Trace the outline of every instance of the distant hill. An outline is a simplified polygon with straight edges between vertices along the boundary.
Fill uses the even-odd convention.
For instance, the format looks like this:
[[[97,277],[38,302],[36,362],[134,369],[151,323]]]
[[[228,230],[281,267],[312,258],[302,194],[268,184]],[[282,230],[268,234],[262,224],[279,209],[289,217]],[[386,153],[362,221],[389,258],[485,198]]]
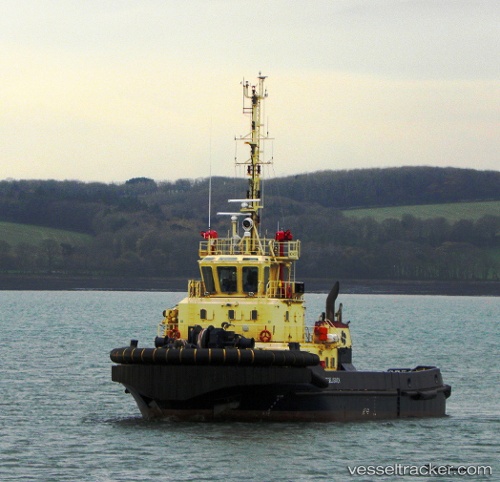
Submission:
[[[401,219],[404,215],[412,215],[417,218],[424,219],[429,219],[442,217],[451,222],[455,222],[462,219],[473,220],[477,220],[484,216],[490,215],[495,216],[500,215],[500,201],[480,201],[476,202],[470,202],[450,203],[423,205],[407,206],[400,206],[360,209],[356,208],[342,211],[344,215],[358,218],[371,217],[378,222],[388,219],[393,218]]]
[[[402,168],[317,172],[269,180],[264,179],[262,196],[265,207],[261,228],[271,237],[278,227],[291,230],[303,243],[303,255],[298,267],[299,277],[331,280],[336,278],[414,280],[497,280],[500,276],[500,172],[450,168],[406,167]],[[0,271],[10,274],[52,272],[98,276],[135,276],[180,278],[197,277],[196,255],[200,231],[208,227],[208,179],[159,182],[146,178],[134,178],[123,184],[86,183],[75,181],[0,181]],[[214,213],[228,210],[227,199],[243,197],[247,187],[246,179],[212,178],[211,227],[225,236],[229,221]]]
[[[276,179],[268,183],[283,196],[302,202],[315,203],[325,207],[333,207],[339,209],[359,207],[394,206],[464,202],[490,200],[500,200],[500,171],[481,171],[470,169],[426,167],[413,167],[362,169],[339,171],[323,171]]]
[[[381,169],[366,169],[343,171],[325,171],[265,180],[263,194],[267,201],[266,217],[287,216],[306,211],[316,206],[337,209],[365,208],[500,200],[500,171],[479,171],[471,169],[415,167]],[[181,226],[191,225],[197,229],[199,221],[208,219],[208,179],[182,180],[158,183],[148,178],[134,178],[121,185],[72,181],[0,181],[0,221],[38,225],[93,234],[99,233],[99,219],[113,211],[113,215],[119,212],[131,213],[145,211],[159,218],[182,219]],[[212,179],[212,206],[226,207],[228,198],[240,197],[246,190],[246,180],[219,177]]]
[[[65,243],[73,245],[84,245],[90,243],[94,237],[89,235],[70,231],[40,226],[4,222],[0,222],[0,240],[14,246],[24,243],[38,244],[44,240],[50,239],[54,240],[58,243]]]

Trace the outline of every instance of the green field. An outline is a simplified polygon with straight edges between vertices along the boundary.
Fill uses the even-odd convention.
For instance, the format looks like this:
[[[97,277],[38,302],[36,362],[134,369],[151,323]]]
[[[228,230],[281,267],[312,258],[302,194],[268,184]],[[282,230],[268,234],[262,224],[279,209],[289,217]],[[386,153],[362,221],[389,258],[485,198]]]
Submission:
[[[486,215],[500,215],[500,201],[490,201],[486,202],[455,203],[443,204],[424,205],[408,206],[401,206],[378,208],[342,210],[346,216],[359,218],[370,217],[379,222],[389,218],[394,218],[399,219],[405,214],[409,214],[419,218],[426,219],[430,218],[443,217],[452,222],[462,219],[476,220]]]
[[[48,239],[53,239],[60,243],[67,243],[73,245],[84,245],[92,240],[92,236],[85,234],[62,230],[38,226],[4,222],[0,222],[0,241],[4,241],[13,246],[23,243],[37,245],[42,241]]]

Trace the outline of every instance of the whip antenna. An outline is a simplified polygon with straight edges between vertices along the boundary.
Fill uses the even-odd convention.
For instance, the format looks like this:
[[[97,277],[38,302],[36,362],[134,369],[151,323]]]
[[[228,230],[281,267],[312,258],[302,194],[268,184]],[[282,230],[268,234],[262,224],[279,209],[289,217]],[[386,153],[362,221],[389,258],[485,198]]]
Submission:
[[[211,117],[210,123],[209,146],[209,189],[208,212],[208,228],[210,232],[211,226],[211,209],[212,187],[212,119]]]

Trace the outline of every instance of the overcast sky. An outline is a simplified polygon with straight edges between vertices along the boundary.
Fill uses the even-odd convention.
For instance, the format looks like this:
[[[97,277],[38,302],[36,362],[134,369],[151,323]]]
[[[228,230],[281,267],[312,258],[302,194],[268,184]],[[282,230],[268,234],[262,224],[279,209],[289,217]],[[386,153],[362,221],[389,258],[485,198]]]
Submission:
[[[210,167],[213,175],[234,175],[235,137],[248,132],[248,119],[242,115],[241,79],[255,80],[259,72],[267,76],[266,122],[274,142],[266,147],[266,157],[274,156],[274,177],[320,170],[411,165],[449,166],[499,170],[500,108],[499,46],[500,1],[496,0],[218,0],[0,0],[0,179],[45,179],[120,182],[140,175],[158,180],[209,177]],[[236,148],[243,161],[248,155],[242,144]]]

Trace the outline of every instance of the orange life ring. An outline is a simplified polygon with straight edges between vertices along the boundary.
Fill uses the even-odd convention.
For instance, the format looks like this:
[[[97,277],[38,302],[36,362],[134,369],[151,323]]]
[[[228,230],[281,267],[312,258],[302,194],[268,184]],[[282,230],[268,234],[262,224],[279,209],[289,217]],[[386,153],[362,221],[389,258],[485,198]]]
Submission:
[[[179,339],[181,335],[179,330],[175,328],[171,330],[170,329],[167,333],[167,336],[170,338]]]
[[[272,336],[270,331],[266,329],[262,331],[261,330],[259,337],[260,341],[264,342],[268,342],[271,341]]]

